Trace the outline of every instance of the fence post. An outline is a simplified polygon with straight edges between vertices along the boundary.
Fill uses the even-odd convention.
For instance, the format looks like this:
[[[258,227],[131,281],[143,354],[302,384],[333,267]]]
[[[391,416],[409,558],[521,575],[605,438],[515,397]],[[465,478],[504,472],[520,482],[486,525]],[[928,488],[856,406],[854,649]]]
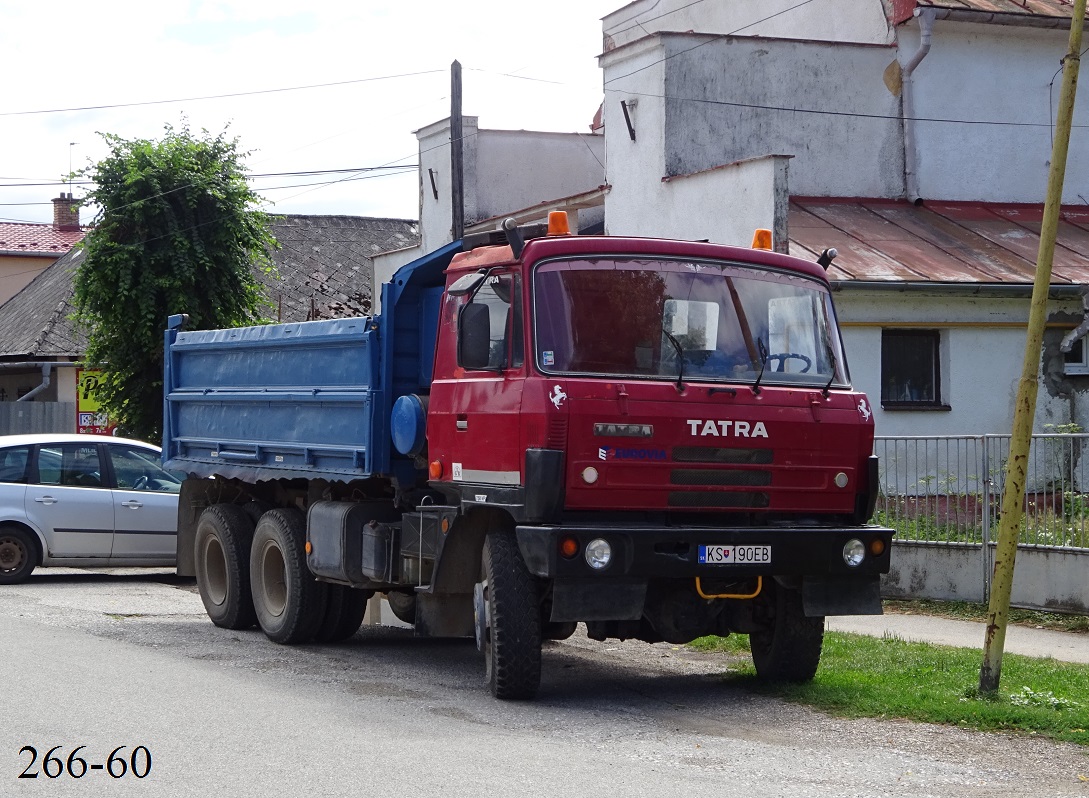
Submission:
[[[982,438],[983,464],[983,500],[980,507],[981,521],[982,546],[981,555],[983,574],[983,603],[989,603],[991,575],[990,552],[991,502],[990,445],[991,436],[985,435]]]

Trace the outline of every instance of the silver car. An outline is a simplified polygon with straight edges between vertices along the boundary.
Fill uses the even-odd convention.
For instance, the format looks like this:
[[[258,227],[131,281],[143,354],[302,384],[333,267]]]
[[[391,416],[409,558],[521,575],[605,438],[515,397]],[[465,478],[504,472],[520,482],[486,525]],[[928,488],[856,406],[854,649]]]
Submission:
[[[0,584],[13,584],[27,579],[36,566],[86,567],[175,566],[177,507],[181,479],[160,466],[160,448],[140,441],[97,435],[54,434],[0,436]]]

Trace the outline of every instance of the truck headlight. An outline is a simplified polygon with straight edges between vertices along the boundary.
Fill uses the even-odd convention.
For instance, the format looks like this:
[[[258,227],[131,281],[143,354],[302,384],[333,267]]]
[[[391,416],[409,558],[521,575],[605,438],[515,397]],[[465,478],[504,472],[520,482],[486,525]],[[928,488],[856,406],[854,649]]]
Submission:
[[[611,561],[612,554],[611,545],[604,539],[598,538],[593,540],[586,546],[585,553],[585,560],[590,567],[596,570],[600,570],[606,568]]]
[[[842,552],[843,559],[846,565],[853,568],[859,566],[865,558],[866,554],[866,548],[862,541],[858,539],[850,539],[844,546]]]

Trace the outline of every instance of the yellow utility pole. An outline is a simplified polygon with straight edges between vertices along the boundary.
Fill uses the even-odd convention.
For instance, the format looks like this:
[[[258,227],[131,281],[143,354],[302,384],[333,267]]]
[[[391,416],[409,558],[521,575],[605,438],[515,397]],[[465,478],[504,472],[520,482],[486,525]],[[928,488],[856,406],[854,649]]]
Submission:
[[[998,538],[979,685],[980,693],[991,694],[998,692],[1022,509],[1026,488],[1026,466],[1029,453],[1038,388],[1038,378],[1049,290],[1080,62],[1081,44],[1086,12],[1086,0],[1074,0],[1068,52],[1063,62],[1064,76],[1056,126],[1027,333],[1023,366],[1016,403],[1009,459],[1007,463]]]

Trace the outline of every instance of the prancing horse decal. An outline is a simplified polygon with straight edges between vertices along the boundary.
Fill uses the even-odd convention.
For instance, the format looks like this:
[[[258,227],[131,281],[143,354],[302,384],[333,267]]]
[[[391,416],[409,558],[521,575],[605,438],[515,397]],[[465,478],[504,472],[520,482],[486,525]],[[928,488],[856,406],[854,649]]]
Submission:
[[[550,399],[557,410],[562,407],[563,402],[567,399],[567,395],[559,384],[555,385],[551,394]]]

